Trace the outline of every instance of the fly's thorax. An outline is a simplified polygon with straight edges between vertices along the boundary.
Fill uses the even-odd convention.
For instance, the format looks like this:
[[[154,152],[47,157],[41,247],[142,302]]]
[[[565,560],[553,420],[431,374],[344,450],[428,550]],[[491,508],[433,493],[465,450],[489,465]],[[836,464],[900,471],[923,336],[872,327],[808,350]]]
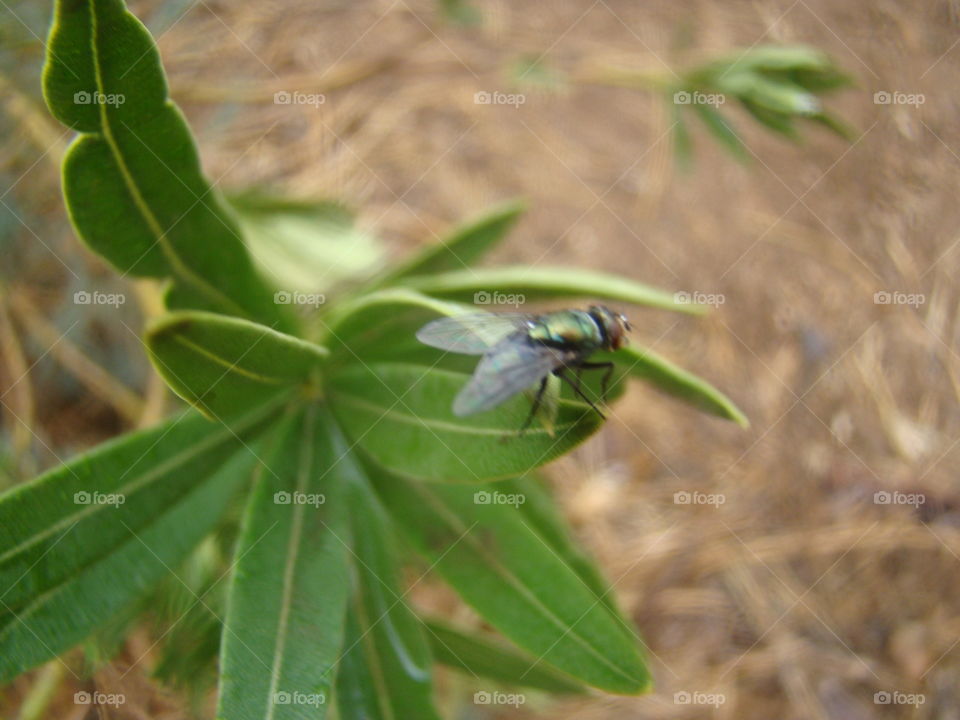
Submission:
[[[534,322],[528,333],[531,339],[549,346],[586,352],[590,352],[601,347],[604,342],[603,333],[589,313],[577,310],[566,310],[543,315]]]

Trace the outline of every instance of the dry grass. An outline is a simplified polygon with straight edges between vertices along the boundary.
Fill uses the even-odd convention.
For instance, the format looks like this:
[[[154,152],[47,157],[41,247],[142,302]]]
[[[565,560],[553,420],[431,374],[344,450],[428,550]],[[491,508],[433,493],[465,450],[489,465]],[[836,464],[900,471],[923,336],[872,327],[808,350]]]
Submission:
[[[956,679],[960,666],[960,528],[957,488],[960,375],[957,186],[960,146],[955,79],[960,68],[957,3],[782,1],[483,3],[484,26],[468,29],[440,25],[430,1],[201,3],[174,22],[187,4],[135,3],[159,39],[175,99],[182,103],[199,138],[208,174],[225,185],[276,184],[294,193],[333,195],[350,201],[397,254],[433,239],[448,223],[515,194],[529,197],[532,209],[496,261],[576,265],[621,272],[661,287],[724,294],[725,304],[704,321],[634,312],[640,340],[697,371],[731,394],[754,423],[748,432],[703,416],[638,386],[619,404],[605,432],[552,469],[555,487],[582,540],[598,558],[646,640],[658,690],[649,697],[540,702],[515,716],[554,718],[960,718]],[[655,72],[759,41],[808,42],[829,50],[861,83],[833,103],[861,134],[852,146],[812,129],[803,146],[789,146],[741,120],[755,163],[738,167],[701,135],[693,174],[678,174],[672,166],[667,114],[659,97],[586,85],[558,95],[530,94],[522,107],[474,105],[475,91],[508,90],[503,72],[520,54],[548,51],[553,63],[570,70],[622,59]],[[327,93],[320,108],[272,105],[278,89]],[[873,105],[874,90],[925,94],[921,107]],[[878,707],[872,700],[878,690],[924,694],[924,705]],[[874,291],[923,293],[920,307],[876,305]],[[724,694],[719,709],[674,703],[677,691]],[[726,502],[718,506],[675,504],[674,492],[722,493]],[[924,494],[920,507],[875,504],[877,491]]]

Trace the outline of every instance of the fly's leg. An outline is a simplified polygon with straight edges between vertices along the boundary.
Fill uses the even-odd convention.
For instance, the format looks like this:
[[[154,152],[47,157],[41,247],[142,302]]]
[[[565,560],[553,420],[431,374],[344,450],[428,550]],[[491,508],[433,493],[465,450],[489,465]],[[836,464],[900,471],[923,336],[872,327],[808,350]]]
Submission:
[[[590,398],[585,395],[582,391],[565,373],[563,369],[559,371],[555,371],[555,374],[569,385],[573,389],[574,393],[586,402],[597,414],[602,419],[606,419],[606,416],[601,412]],[[589,367],[588,365],[584,365],[584,367]]]
[[[584,362],[579,365],[577,369],[578,379],[579,386],[579,374],[580,370],[585,369],[589,370],[594,369],[604,369],[605,371],[601,385],[601,400],[605,403],[609,383],[615,368],[614,362],[604,362],[594,363]]]
[[[542,379],[530,411],[524,423],[519,430],[519,435],[522,435],[531,424],[540,406],[547,386],[549,375],[547,375]]]

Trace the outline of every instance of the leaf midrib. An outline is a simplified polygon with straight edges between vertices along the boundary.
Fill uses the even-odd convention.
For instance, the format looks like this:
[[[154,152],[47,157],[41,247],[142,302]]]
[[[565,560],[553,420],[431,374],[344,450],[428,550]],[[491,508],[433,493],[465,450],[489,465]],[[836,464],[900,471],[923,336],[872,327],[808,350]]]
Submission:
[[[555,642],[551,649],[565,637],[571,637],[593,656],[620,676],[633,683],[637,683],[637,679],[612,662],[599,652],[576,631],[573,626],[566,623],[541,602],[539,598],[532,594],[514,573],[500,563],[495,556],[489,553],[482,543],[478,542],[460,521],[458,517],[443,500],[419,483],[408,483],[418,495],[422,496],[438,513],[453,531],[464,538],[489,564],[506,582],[520,592],[533,606],[539,610],[561,630],[564,631],[559,640]]]
[[[274,408],[275,403],[269,403],[240,418],[233,426],[224,426],[222,431],[213,433],[194,445],[172,456],[161,463],[150,468],[142,476],[134,476],[130,481],[116,489],[115,493],[127,495],[132,494],[174,469],[179,465],[188,462],[201,453],[214,447],[246,430]],[[74,522],[78,522],[95,513],[106,510],[109,506],[91,504],[75,513],[66,516],[58,522],[33,535],[0,556],[0,565],[32,546],[42,541]]]
[[[288,383],[286,378],[263,375],[241,367],[238,363],[232,362],[212,352],[188,339],[181,334],[176,334],[172,337],[175,341],[214,363],[230,371],[257,382],[270,385],[283,385]]]
[[[422,426],[431,429],[438,429],[468,435],[502,436],[517,433],[517,427],[501,428],[478,428],[473,426],[459,425],[434,418],[424,418],[410,414],[399,412],[392,408],[385,408],[381,405],[357,397],[347,393],[333,392],[332,395],[338,396],[345,402],[354,406],[378,413],[382,418],[389,418],[405,424]],[[555,434],[564,433],[577,425],[578,421],[571,421],[555,425],[553,429]],[[548,431],[541,427],[531,427],[524,431],[524,436],[537,435],[549,435]],[[580,405],[580,403],[564,400],[564,404]],[[583,403],[583,409],[588,410],[587,406]]]
[[[124,550],[135,540],[142,542],[138,533],[132,532],[126,539],[114,545],[106,552],[75,568],[75,572],[65,576],[53,585],[34,597],[26,604],[15,610],[11,609],[8,617],[0,618],[0,645],[14,626],[14,619],[22,624],[38,610],[44,607],[49,599],[65,591],[72,583],[76,581],[90,568],[106,561]],[[137,527],[142,533],[165,519],[176,507],[189,500],[191,495],[201,489],[201,483],[191,487],[163,511],[152,516],[142,525]],[[151,551],[157,560],[166,567],[166,564]]]
[[[274,646],[274,653],[270,677],[270,684],[267,696],[267,710],[264,720],[274,720],[277,704],[273,700],[276,694],[281,674],[287,637],[289,630],[289,615],[294,582],[294,571],[299,553],[303,530],[303,518],[307,505],[297,503],[292,505],[293,515],[284,568],[280,612],[277,623],[277,636]],[[304,421],[303,435],[296,487],[297,492],[304,493],[309,482],[314,455],[312,438],[316,416],[315,406],[311,406],[306,412]]]
[[[102,135],[116,161],[118,168],[133,201],[168,261],[174,274],[232,312],[245,317],[251,317],[239,304],[210,284],[192,270],[180,257],[167,239],[166,234],[137,185],[115,138],[111,127],[106,103],[99,103],[98,107],[101,120]],[[98,14],[95,1],[91,8],[91,49],[96,83],[100,93],[105,94],[106,90],[102,75],[98,46]],[[172,105],[170,98],[164,98],[164,106]],[[197,199],[198,203],[202,201],[202,197]],[[121,12],[128,12],[125,8]]]

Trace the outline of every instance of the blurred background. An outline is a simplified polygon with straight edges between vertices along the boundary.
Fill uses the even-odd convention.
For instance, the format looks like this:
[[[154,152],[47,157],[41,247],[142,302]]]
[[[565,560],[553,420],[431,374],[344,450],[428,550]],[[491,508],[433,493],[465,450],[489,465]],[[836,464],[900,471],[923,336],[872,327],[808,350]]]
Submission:
[[[605,696],[565,699],[529,694],[522,708],[476,706],[466,680],[444,673],[438,682],[441,705],[455,718],[933,718],[960,719],[960,447],[960,292],[960,204],[956,199],[960,166],[960,1],[849,0],[631,2],[627,0],[534,2],[397,0],[231,3],[214,0],[146,0],[129,3],[157,39],[172,91],[198,139],[207,175],[224,192],[260,186],[292,196],[341,200],[355,213],[350,262],[375,266],[433,241],[453,224],[501,200],[523,195],[531,208],[490,263],[561,264],[617,272],[662,288],[709,297],[716,309],[703,319],[635,309],[631,316],[640,342],[706,378],[733,398],[753,423],[746,432],[635,384],[601,433],[547,470],[557,496],[581,541],[597,558],[647,645],[657,691],[641,699]],[[0,417],[0,485],[8,487],[120,431],[154,423],[175,404],[150,369],[138,338],[144,319],[157,311],[156,289],[120,278],[75,240],[59,195],[59,160],[72,135],[46,114],[38,85],[51,9],[47,3],[18,2],[0,9]],[[663,82],[714,58],[768,44],[808,44],[826,52],[856,83],[825,101],[851,127],[850,140],[808,123],[796,143],[775,135],[730,104],[724,107],[746,146],[747,162],[738,162],[699,124],[691,122],[692,163],[683,171],[675,158],[675,108],[656,82],[617,88],[603,68],[626,67]],[[151,636],[138,629],[91,681],[103,692],[126,692],[128,702],[109,717],[210,717],[208,701],[192,704],[151,677]],[[470,614],[439,584],[417,588],[415,602],[457,616]],[[44,673],[20,678],[0,701],[11,719]],[[83,717],[67,678],[55,717]],[[93,289],[124,297],[114,303],[86,304],[75,294]]]

